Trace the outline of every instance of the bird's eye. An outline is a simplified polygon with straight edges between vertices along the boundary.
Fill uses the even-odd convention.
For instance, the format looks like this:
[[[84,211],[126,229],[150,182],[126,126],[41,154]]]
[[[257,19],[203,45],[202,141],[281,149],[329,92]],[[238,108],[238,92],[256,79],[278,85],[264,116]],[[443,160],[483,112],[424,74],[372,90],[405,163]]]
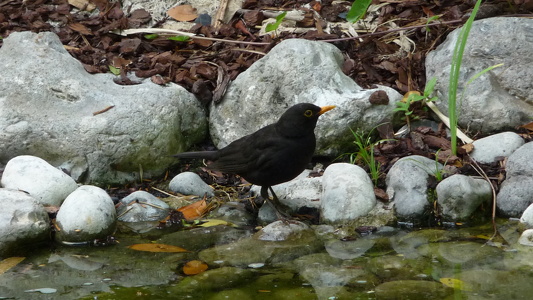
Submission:
[[[304,116],[309,117],[313,116],[313,112],[311,110],[307,110],[304,112]]]

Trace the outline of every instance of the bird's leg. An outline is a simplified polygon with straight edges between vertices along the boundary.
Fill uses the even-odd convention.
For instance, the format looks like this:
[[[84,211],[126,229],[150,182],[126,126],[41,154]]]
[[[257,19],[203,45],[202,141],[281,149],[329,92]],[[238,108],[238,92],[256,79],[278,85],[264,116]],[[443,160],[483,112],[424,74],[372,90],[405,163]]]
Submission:
[[[279,219],[286,223],[289,217],[288,213],[283,212],[283,208],[284,206],[279,200],[273,190],[272,187],[268,186],[262,186],[261,188],[261,192],[260,192],[262,197],[271,204],[275,211],[278,218]],[[273,198],[270,198],[268,194],[268,190],[270,190],[272,194]]]

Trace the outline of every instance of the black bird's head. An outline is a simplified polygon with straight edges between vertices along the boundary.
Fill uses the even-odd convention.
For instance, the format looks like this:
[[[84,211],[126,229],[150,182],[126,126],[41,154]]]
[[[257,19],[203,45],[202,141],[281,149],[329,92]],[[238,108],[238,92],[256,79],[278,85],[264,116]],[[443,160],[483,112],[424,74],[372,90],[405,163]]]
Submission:
[[[293,106],[286,110],[279,119],[276,125],[279,130],[286,136],[299,136],[309,134],[309,132],[314,132],[319,116],[336,107],[334,106],[325,106],[321,107],[308,103],[301,103]]]

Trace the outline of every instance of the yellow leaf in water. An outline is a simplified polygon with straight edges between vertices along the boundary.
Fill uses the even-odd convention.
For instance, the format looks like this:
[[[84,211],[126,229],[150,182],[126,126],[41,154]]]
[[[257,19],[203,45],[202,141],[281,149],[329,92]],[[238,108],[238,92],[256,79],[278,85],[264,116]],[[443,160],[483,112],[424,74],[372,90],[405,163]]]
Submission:
[[[183,273],[187,275],[195,275],[203,272],[208,269],[208,265],[205,263],[201,261],[197,260],[193,260],[186,263],[183,267]]]
[[[0,274],[2,274],[6,272],[10,269],[15,266],[21,262],[26,258],[24,257],[10,257],[0,261]]]
[[[458,279],[452,278],[440,278],[440,282],[445,285],[452,288],[464,291],[471,291],[473,290],[471,286],[463,281]]]
[[[206,219],[201,221],[206,221],[200,225],[198,226],[205,227],[211,227],[219,225],[223,225],[236,227],[234,224],[223,220],[215,219]]]
[[[187,250],[176,246],[164,244],[151,244],[149,243],[145,244],[135,244],[127,247],[133,250],[141,251],[154,252],[165,252],[169,253],[186,252],[190,252]]]

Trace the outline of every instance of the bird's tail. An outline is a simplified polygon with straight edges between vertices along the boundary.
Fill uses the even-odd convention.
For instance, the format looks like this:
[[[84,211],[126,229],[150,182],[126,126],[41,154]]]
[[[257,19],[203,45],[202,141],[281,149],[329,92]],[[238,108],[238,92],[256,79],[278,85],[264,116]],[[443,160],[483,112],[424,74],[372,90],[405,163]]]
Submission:
[[[179,153],[172,156],[174,157],[182,159],[199,159],[216,160],[217,156],[217,151],[201,151],[197,152],[187,152]]]

